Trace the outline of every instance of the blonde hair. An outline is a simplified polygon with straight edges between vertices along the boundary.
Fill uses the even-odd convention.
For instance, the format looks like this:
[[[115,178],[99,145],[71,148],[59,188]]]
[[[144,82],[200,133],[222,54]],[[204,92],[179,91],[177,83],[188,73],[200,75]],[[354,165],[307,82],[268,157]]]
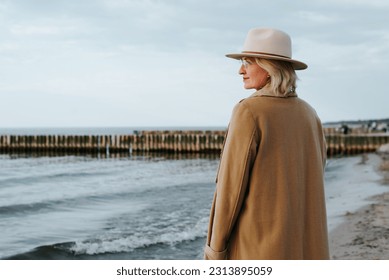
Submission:
[[[256,63],[262,68],[267,71],[270,78],[270,82],[265,86],[271,89],[275,96],[286,97],[295,93],[296,86],[296,82],[298,79],[297,75],[291,63],[285,61],[277,60],[272,60],[259,58],[255,58]]]

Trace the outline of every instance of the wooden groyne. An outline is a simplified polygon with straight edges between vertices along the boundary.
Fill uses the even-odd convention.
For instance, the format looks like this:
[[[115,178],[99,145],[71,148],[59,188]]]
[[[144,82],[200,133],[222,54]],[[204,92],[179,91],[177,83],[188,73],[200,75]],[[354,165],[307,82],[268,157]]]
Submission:
[[[0,153],[23,153],[36,152],[69,153],[123,153],[144,152],[188,153],[220,152],[223,144],[225,131],[145,131],[132,135],[28,135],[0,135]]]
[[[352,155],[364,153],[375,152],[381,145],[389,143],[389,134],[373,134],[352,134],[348,135],[338,134],[330,134],[326,135],[327,147],[327,154],[329,157],[341,155]]]
[[[141,132],[129,135],[0,135],[0,153],[61,153],[84,154],[96,154],[124,153],[126,154],[151,152],[175,154],[184,153],[220,153],[223,146],[225,135],[225,131],[141,131]],[[389,134],[351,134],[347,135],[338,133],[326,133],[327,149],[327,153],[329,157],[341,155],[352,155],[356,154],[376,151],[377,148],[384,144],[389,143]]]

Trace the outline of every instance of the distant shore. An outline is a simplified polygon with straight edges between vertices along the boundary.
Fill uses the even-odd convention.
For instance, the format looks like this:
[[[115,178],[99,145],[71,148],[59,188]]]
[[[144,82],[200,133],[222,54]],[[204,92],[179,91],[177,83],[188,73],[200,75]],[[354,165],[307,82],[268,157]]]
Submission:
[[[345,172],[343,182],[349,188],[355,188],[354,181],[346,179],[357,175],[360,183],[368,188],[374,184],[378,187],[382,185],[382,193],[377,195],[372,195],[365,200],[368,205],[356,210],[352,209],[343,213],[341,223],[329,231],[330,253],[331,259],[338,260],[389,260],[389,191],[387,191],[389,184],[389,167],[388,161],[375,154],[367,154],[360,157],[361,161],[354,171],[360,172],[360,174]],[[374,175],[368,172],[374,170],[379,177],[374,177]],[[349,197],[341,197],[344,201],[348,201]],[[365,176],[364,181],[359,178]]]

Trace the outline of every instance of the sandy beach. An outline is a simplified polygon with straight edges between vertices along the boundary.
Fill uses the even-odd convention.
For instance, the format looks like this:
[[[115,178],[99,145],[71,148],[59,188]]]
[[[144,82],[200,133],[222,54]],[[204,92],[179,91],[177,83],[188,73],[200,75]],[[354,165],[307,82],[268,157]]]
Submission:
[[[330,253],[331,259],[338,260],[389,260],[389,161],[384,155],[372,154],[366,154],[359,157],[359,162],[354,162],[346,168],[342,178],[338,183],[344,188],[357,190],[350,195],[344,193],[338,196],[344,201],[345,208],[339,211],[339,206],[336,214],[339,218],[338,223],[329,226],[329,231]],[[363,206],[355,209],[356,204],[347,204],[356,200]],[[331,214],[331,201],[326,205]]]

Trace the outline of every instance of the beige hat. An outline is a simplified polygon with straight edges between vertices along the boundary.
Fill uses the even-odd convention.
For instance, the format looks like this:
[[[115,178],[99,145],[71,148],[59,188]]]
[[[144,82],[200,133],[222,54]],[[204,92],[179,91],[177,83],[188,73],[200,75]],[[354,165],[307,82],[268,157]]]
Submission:
[[[286,61],[291,62],[295,70],[302,70],[307,68],[307,65],[305,63],[292,59],[292,53],[291,40],[289,35],[282,31],[274,29],[264,28],[255,28],[250,30],[247,36],[241,53],[233,54],[227,54],[226,56],[230,58],[239,59],[243,57],[258,57],[262,58]]]

